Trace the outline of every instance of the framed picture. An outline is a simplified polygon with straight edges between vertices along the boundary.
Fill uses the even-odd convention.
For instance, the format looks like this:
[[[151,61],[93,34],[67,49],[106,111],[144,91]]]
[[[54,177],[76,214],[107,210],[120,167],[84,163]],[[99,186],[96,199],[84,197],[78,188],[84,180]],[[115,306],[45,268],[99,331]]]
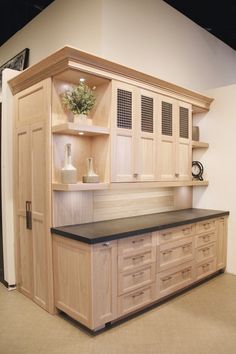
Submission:
[[[28,66],[29,50],[30,49],[26,48],[12,58],[0,67],[0,88],[2,85],[2,73],[3,69],[7,68],[16,70],[21,71],[25,69]]]

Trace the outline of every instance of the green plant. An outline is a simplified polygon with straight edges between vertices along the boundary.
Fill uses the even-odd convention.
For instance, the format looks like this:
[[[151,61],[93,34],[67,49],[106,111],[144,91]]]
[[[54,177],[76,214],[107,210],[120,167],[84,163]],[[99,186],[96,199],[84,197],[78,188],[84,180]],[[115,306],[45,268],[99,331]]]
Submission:
[[[75,86],[70,90],[65,92],[62,96],[62,101],[64,106],[74,114],[88,114],[94,106],[96,101],[94,94],[90,88],[85,84],[83,83],[78,84],[80,85]]]

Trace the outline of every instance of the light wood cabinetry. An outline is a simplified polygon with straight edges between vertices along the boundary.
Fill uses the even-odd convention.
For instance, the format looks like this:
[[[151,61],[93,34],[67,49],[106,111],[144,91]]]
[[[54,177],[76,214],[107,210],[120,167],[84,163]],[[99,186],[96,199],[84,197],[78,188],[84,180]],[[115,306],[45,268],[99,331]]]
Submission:
[[[192,132],[191,115],[192,109],[190,105],[164,96],[159,96],[159,127],[158,131],[160,132],[159,145],[159,153],[157,161],[158,177],[159,181],[174,181],[178,180],[182,181],[187,180],[191,180],[191,169],[192,157],[191,136]]]
[[[108,242],[94,245],[94,246],[86,244],[54,235],[53,238],[53,255],[54,273],[55,301],[56,307],[67,313],[73,318],[77,320],[89,328],[94,329],[110,321],[114,320],[117,316],[117,241]]]
[[[226,237],[227,217],[222,217],[168,229],[164,231],[148,233],[124,238],[109,242],[105,242],[94,245],[90,245],[59,236],[53,235],[55,300],[57,308],[65,312],[89,328],[95,331],[110,322],[137,311],[206,277],[225,267]]]
[[[28,296],[45,309],[52,310],[52,278],[51,255],[50,216],[50,157],[45,158],[49,149],[50,141],[49,133],[50,113],[49,93],[50,91],[50,80],[45,80],[24,91],[17,95],[15,101],[15,155],[15,181],[14,192],[16,204],[15,220],[16,240],[17,270],[17,285],[21,292]]]
[[[149,181],[153,181],[157,180],[156,173],[157,133],[156,129],[157,121],[157,94],[148,90],[141,89],[135,86],[129,85],[119,82],[113,82],[112,95],[112,100],[113,104],[112,115],[113,132],[112,139],[112,182],[126,182]]]

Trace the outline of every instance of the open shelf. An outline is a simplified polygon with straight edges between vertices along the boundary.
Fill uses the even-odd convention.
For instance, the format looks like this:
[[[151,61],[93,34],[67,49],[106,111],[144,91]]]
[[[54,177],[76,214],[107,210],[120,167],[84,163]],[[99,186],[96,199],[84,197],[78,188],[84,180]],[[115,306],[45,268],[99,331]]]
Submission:
[[[109,183],[85,183],[79,182],[76,184],[68,184],[56,183],[52,183],[52,190],[57,191],[80,191],[99,190],[104,190],[109,188]]]
[[[88,136],[101,135],[109,135],[110,133],[108,128],[100,126],[94,125],[81,125],[77,123],[67,122],[62,124],[53,126],[52,129],[52,133],[56,134],[77,135],[84,135]]]
[[[209,146],[209,144],[204,142],[194,141],[192,141],[192,148],[208,148]]]
[[[194,180],[193,182],[192,180],[192,186],[208,186],[209,185],[209,181],[205,180],[201,181]]]

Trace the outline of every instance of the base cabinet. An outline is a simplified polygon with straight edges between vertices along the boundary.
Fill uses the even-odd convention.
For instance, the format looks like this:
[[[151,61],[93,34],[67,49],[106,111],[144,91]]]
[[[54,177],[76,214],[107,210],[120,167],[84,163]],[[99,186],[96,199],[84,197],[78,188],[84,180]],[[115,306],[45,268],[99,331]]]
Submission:
[[[87,327],[95,331],[108,323],[135,312],[200,280],[226,267],[227,217],[222,217],[203,222],[185,225],[157,232],[148,233],[107,242],[91,245],[59,236],[53,235],[53,254],[55,301],[56,307],[69,315]]]

